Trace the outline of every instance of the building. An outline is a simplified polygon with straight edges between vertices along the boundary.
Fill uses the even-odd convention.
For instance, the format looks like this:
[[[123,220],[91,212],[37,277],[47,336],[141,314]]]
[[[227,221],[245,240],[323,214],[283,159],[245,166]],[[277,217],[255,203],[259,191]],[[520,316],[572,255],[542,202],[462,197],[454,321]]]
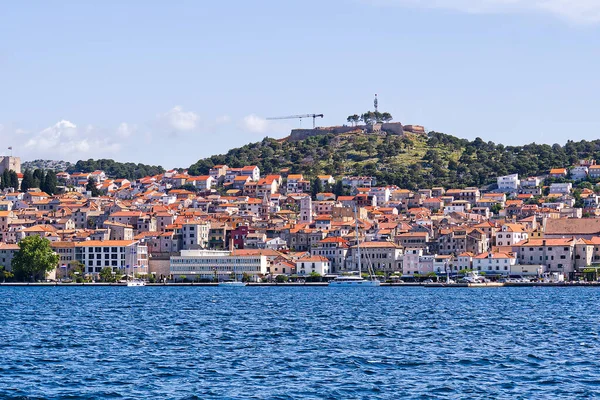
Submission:
[[[524,240],[528,239],[528,234],[522,225],[518,224],[504,224],[500,231],[496,232],[496,246],[511,246],[515,244]]]
[[[328,237],[312,245],[310,249],[311,255],[325,257],[329,260],[330,272],[337,273],[347,268],[345,264],[349,246],[347,241],[340,237]]]
[[[303,257],[296,261],[296,273],[301,276],[311,275],[311,273],[315,273],[321,276],[326,275],[330,273],[330,265],[329,261],[326,257],[315,255]]]
[[[11,170],[19,174],[21,173],[21,161],[19,157],[5,156],[0,156],[0,174],[1,174],[6,170]]]
[[[520,183],[518,176],[518,174],[513,174],[509,175],[503,176],[497,178],[498,190],[503,191],[517,191],[519,187]]]
[[[394,243],[385,241],[373,241],[369,242],[364,242],[360,243],[361,270],[366,271],[370,268],[386,272],[402,272],[402,260],[403,250]],[[346,262],[347,268],[355,271],[358,270],[358,250],[357,246],[350,247],[350,253]]]
[[[515,254],[502,252],[483,253],[473,257],[472,260],[472,269],[481,272],[485,272],[486,275],[509,275],[511,272],[511,267],[516,264],[517,259]]]
[[[107,241],[86,241],[74,243],[70,243],[74,248],[74,259],[82,263],[86,273],[95,275],[99,273],[103,268],[108,267],[115,271],[120,270],[128,274],[134,273],[143,275],[148,273],[148,247],[135,240],[109,240]],[[65,244],[70,242],[60,242],[52,245],[58,247],[65,248]]]
[[[170,259],[170,272],[173,277],[178,278],[183,276],[187,279],[196,280],[216,280],[221,281],[230,279],[234,275],[237,280],[242,280],[244,274],[248,275],[252,281],[258,281],[259,278],[267,274],[268,261],[266,255],[255,254],[247,255],[233,255],[230,251],[207,250],[182,250],[180,256],[172,256]]]

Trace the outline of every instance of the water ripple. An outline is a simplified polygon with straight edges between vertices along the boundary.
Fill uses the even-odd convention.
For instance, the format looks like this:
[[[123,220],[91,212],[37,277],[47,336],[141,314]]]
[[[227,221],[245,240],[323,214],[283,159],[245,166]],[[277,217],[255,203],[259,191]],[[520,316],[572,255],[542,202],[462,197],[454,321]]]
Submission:
[[[416,288],[342,289],[312,288],[243,288],[235,290],[201,287],[148,287],[134,290],[118,287],[25,287],[1,287],[3,300],[0,304],[0,399],[130,399],[135,398],[216,399],[333,399],[414,398],[418,399],[497,398],[531,399],[592,398],[600,396],[600,319],[595,311],[600,295],[594,288],[507,288],[500,290],[439,290]]]

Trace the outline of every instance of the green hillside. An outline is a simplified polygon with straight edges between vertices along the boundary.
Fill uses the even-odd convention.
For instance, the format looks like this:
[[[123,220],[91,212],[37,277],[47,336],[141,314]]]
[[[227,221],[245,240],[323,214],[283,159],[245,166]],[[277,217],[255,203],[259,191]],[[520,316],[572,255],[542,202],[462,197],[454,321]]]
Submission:
[[[319,174],[330,174],[338,177],[344,175],[362,175],[375,176],[379,184],[392,184],[411,189],[436,186],[452,187],[479,186],[496,182],[494,177],[514,173],[524,176],[545,174],[552,168],[569,166],[581,159],[600,159],[600,140],[575,142],[569,141],[564,145],[531,144],[523,146],[507,146],[484,141],[479,138],[471,141],[436,132],[425,135],[407,135],[403,137],[391,135],[356,134],[318,136],[295,142],[266,138],[260,142],[250,144],[229,151],[225,154],[199,160],[189,168],[190,174],[197,175],[207,174],[212,165],[225,164],[232,168],[247,165],[258,165],[263,173],[276,173],[282,168],[289,167],[293,173],[301,173],[311,178]]]

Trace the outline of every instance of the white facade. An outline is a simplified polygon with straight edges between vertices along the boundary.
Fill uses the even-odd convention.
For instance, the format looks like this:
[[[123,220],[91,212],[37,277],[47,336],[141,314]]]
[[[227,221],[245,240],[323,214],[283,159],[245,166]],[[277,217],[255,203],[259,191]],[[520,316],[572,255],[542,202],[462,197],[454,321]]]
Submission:
[[[193,249],[204,248],[208,245],[210,225],[208,223],[200,222],[189,222],[183,224],[181,229],[182,235],[182,249]]]
[[[572,184],[570,183],[552,183],[550,186],[550,194],[568,194],[571,192],[572,188]]]
[[[500,190],[512,191],[516,191],[519,187],[520,182],[518,176],[518,174],[510,174],[512,175],[502,176],[497,178],[497,183],[499,191]]]
[[[147,246],[139,244],[137,241],[86,241],[75,244],[75,259],[84,264],[86,273],[94,274],[98,274],[103,268],[108,267],[116,271],[117,269],[130,274],[134,272],[137,274],[147,274],[148,270],[148,251]]]
[[[308,257],[302,258],[296,261],[296,273],[299,275],[309,275],[312,273],[316,273],[322,276],[329,274],[331,272],[329,260],[327,258],[320,256],[312,256]]]
[[[267,257],[263,255],[233,255],[228,251],[198,250],[182,250],[180,256],[174,256],[170,258],[170,272],[173,276],[178,277],[182,275],[189,279],[199,278],[200,279],[212,279],[216,278],[220,281],[230,279],[233,272],[238,280],[241,280],[244,273],[248,274],[253,281],[257,281],[259,277],[267,273]]]

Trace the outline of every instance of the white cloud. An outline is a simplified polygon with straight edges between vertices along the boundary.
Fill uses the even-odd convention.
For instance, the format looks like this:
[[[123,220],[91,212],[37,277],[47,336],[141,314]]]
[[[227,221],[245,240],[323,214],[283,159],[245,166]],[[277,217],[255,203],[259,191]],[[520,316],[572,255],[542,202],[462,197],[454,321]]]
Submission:
[[[166,121],[170,128],[176,131],[182,131],[180,132],[190,131],[196,128],[199,119],[197,114],[191,111],[184,111],[181,106],[176,106],[166,113],[161,116]]]
[[[251,114],[244,117],[242,123],[243,128],[248,131],[254,133],[264,133],[268,130],[269,126],[269,121],[254,114]]]
[[[123,138],[127,138],[131,136],[135,133],[137,129],[137,125],[131,125],[127,123],[123,122],[118,127],[116,132],[119,137]]]
[[[52,126],[44,129],[29,139],[25,144],[23,149],[28,157],[57,159],[57,156],[69,159],[80,159],[91,154],[94,157],[110,155],[121,149],[119,144],[111,141],[110,138],[96,131],[93,126],[88,125],[82,133],[75,124],[67,120],[62,120]]]
[[[472,13],[507,13],[540,12],[549,13],[574,22],[585,23],[600,23],[600,1],[596,0],[366,0],[368,3],[380,5],[397,5],[417,8],[444,9],[456,10],[461,12]]]

